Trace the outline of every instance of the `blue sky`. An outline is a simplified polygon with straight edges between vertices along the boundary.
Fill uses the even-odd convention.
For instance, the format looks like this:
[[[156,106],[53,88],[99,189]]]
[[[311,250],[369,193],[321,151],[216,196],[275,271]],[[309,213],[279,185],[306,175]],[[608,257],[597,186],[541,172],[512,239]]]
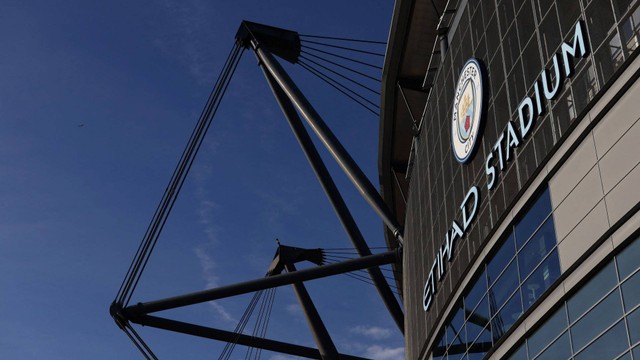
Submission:
[[[227,54],[242,18],[310,34],[386,40],[392,12],[393,2],[343,1],[304,2],[280,1],[151,1],[147,2],[35,1],[7,1],[0,12],[0,316],[0,357],[10,359],[138,359],[142,357],[108,315],[108,309]],[[275,237],[292,246],[337,248],[351,245],[282,116],[250,51],[243,57],[220,110],[132,301],[145,301],[261,277],[275,252]],[[340,351],[380,359],[403,359],[403,341],[373,287],[344,277],[308,282],[308,288]],[[298,69],[286,67],[368,176],[377,184],[378,119]],[[209,359],[218,355],[225,344],[147,328],[137,328],[160,358]],[[267,337],[312,346],[313,342],[289,287],[279,288]],[[247,296],[170,312],[169,317],[232,330],[248,303]],[[370,246],[383,246],[382,224],[331,160],[325,157]],[[244,357],[244,349],[237,349],[232,358]],[[263,358],[282,359],[279,355],[264,353]]]

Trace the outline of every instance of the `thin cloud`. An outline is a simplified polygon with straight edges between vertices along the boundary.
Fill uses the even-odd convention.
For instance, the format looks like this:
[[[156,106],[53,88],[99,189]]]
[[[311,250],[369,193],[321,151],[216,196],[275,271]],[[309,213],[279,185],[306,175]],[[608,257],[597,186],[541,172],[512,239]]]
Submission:
[[[404,347],[391,348],[374,345],[366,348],[365,356],[372,359],[381,360],[405,360],[404,353]]]
[[[170,33],[162,34],[154,40],[154,45],[171,57],[177,58],[188,70],[191,75],[201,84],[210,84],[215,74],[215,69],[211,66],[215,55],[214,47],[210,45],[214,42],[214,36],[208,33],[213,13],[207,8],[207,3],[201,0],[175,1],[166,0],[164,4],[167,14],[170,15],[169,20],[173,23],[171,28],[176,30]]]
[[[389,329],[376,326],[366,326],[360,325],[350,329],[350,332],[355,334],[362,335],[371,339],[375,340],[379,340],[389,338],[392,334],[391,330]]]
[[[288,305],[287,305],[285,309],[286,309],[287,313],[292,316],[301,316],[302,314],[302,310],[299,304],[295,303],[293,303]]]
[[[206,252],[202,247],[196,247],[194,251],[199,261],[202,272],[202,275],[206,284],[205,289],[215,288],[219,286],[219,278],[214,272],[216,265],[212,258]],[[216,314],[220,320],[230,323],[237,323],[237,320],[220,304],[214,301],[207,302]]]

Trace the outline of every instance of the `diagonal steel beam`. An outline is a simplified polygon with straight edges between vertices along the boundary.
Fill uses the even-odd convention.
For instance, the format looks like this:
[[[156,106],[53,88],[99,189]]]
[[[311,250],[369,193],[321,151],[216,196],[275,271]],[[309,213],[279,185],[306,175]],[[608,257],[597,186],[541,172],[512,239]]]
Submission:
[[[261,64],[262,69],[269,85],[306,157],[331,203],[350,239],[360,256],[369,256],[371,252],[353,217],[340,193],[327,168],[314,145],[291,101],[282,90],[269,71]],[[404,313],[380,269],[376,267],[367,270],[390,314],[402,333],[404,333]]]
[[[173,297],[133,305],[122,309],[122,316],[126,320],[131,320],[147,314],[210,301],[271,288],[330,276],[344,273],[397,262],[401,257],[401,250],[399,249],[364,257],[302,270],[294,272],[249,281]]]
[[[266,68],[312,129],[318,136],[342,169],[363,197],[380,217],[393,234],[401,246],[403,242],[403,233],[400,225],[391,211],[387,206],[377,190],[359,167],[327,125],[277,61],[270,52],[262,48],[257,40],[253,38],[251,45],[262,65]]]
[[[313,359],[322,359],[320,352],[316,349],[269,339],[251,336],[213,328],[148,315],[144,315],[131,322],[142,325],[185,334],[247,346]],[[368,359],[355,356],[342,354],[338,354],[340,360],[366,360]]]

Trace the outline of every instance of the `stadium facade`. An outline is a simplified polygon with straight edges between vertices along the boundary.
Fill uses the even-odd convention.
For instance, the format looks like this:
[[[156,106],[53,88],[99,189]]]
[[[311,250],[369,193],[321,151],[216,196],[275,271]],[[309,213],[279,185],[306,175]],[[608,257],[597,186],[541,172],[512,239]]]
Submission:
[[[634,359],[640,359],[640,241],[636,241],[640,232],[640,79],[640,1],[625,0],[541,0],[431,1],[396,0],[384,69],[379,157],[382,196],[404,226],[403,277],[398,279],[404,296],[406,359]],[[387,233],[390,245],[394,234]]]

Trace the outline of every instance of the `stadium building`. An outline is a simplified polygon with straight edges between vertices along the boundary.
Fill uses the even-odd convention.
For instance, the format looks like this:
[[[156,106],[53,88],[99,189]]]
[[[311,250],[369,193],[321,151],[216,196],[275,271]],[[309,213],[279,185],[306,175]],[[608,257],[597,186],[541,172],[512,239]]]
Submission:
[[[397,0],[384,64],[379,155],[380,180],[384,199],[404,227],[403,274],[401,281],[405,315],[406,359],[640,359],[640,244],[639,237],[640,173],[640,58],[640,2],[631,0],[543,0],[431,1]],[[387,233],[390,245],[394,234]]]

